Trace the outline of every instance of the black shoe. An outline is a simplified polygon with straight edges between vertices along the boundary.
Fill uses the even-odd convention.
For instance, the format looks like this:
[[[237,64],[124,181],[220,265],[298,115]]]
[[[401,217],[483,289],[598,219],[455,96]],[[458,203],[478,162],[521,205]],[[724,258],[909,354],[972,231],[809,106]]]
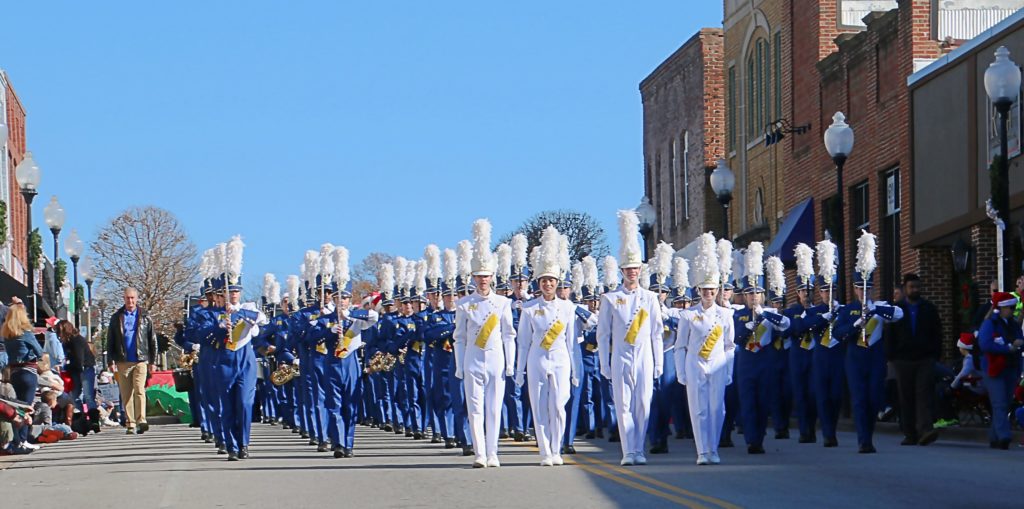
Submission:
[[[136,434],[136,432],[134,428],[130,428],[126,429],[126,435],[131,435]]]
[[[784,430],[780,431],[776,431],[775,438],[776,439],[788,439],[790,438],[790,434],[788,430]]]
[[[1000,446],[1000,442],[998,441],[990,441],[990,448],[994,449],[998,449]]]
[[[731,436],[727,435],[720,438],[719,448],[730,448],[735,447]]]
[[[211,443],[212,441],[212,435],[206,432],[202,432],[201,436],[201,440],[206,443]]]
[[[838,446],[838,442],[837,438],[832,437],[834,438],[824,438],[824,447],[829,448],[839,447]]]
[[[317,452],[326,452],[329,450],[328,446],[326,442],[320,442],[317,448]]]
[[[584,436],[585,432],[584,430],[580,429],[578,429],[575,434],[575,437],[580,437]]]
[[[568,445],[563,448],[563,454],[569,455],[573,455],[577,453],[576,448],[572,445]]]
[[[150,427],[149,426],[147,422],[139,422],[137,428],[137,434],[141,435],[142,434],[148,431]]]
[[[686,439],[685,432],[681,430],[676,432],[675,437],[678,440]]]
[[[534,436],[533,437],[529,432],[523,434],[523,441],[526,442],[532,442],[536,440]]]
[[[652,454],[664,454],[668,453],[667,441],[661,441],[655,445],[650,448],[649,453]]]
[[[423,433],[417,432],[413,432],[411,435],[414,440],[421,440],[425,438]]]
[[[595,433],[593,432],[589,432],[584,435],[584,438],[588,440],[592,440],[596,438]]]
[[[801,435],[799,438],[798,443],[815,443],[816,439],[815,435]]]
[[[301,433],[299,429],[297,427],[293,427],[292,426],[291,431],[293,434],[297,434]]]
[[[455,448],[456,445],[454,439],[445,439],[444,442],[445,449],[451,449]]]
[[[604,437],[604,430],[602,429],[598,429],[596,432],[596,438],[603,439]]]
[[[394,428],[390,424],[386,424],[382,426],[381,429],[386,432],[393,432]]]
[[[344,451],[343,449],[339,447],[335,447],[333,451],[333,457],[336,458],[343,458],[344,456]]]
[[[472,447],[464,446],[462,448],[462,456],[465,457],[472,456],[474,455],[474,451]]]
[[[226,447],[222,444],[218,444],[216,445],[217,449],[217,454],[226,454],[227,452]]]
[[[435,435],[431,438],[431,443],[434,444],[439,444],[443,442],[443,441],[439,436]]]
[[[871,454],[877,452],[873,444],[867,443],[869,444],[864,444],[860,445],[858,449],[858,453],[865,454]]]
[[[1010,439],[1004,439],[999,441],[999,449],[1004,450],[1008,450],[1010,445],[1011,441]]]
[[[282,425],[282,429],[289,429],[292,427],[287,423],[283,423]]]
[[[300,437],[303,439],[309,439],[310,437],[310,436],[307,432],[303,431],[300,433]]]
[[[619,435],[617,431],[613,431],[610,435],[609,440],[610,443],[617,443],[621,441]]]
[[[228,461],[238,461],[239,459],[238,455],[233,451],[232,451],[228,453]]]
[[[513,433],[513,437],[515,442],[524,442],[525,440],[525,434],[522,432],[517,431]]]
[[[410,430],[405,430],[404,432],[404,436],[407,438],[411,438],[414,436],[414,432]]]
[[[191,428],[199,428],[200,426],[198,422],[192,421],[194,422],[190,423],[188,427]]]
[[[938,431],[933,429],[925,433],[923,437],[922,436],[919,442],[919,445],[926,446],[936,441],[938,437]]]
[[[348,448],[343,448],[343,453],[345,458],[352,458],[354,455],[353,450]]]
[[[765,450],[762,445],[749,445],[748,448],[748,454],[765,454]]]
[[[919,440],[915,437],[906,437],[901,441],[900,445],[902,446],[906,446],[917,445]]]
[[[238,457],[240,459],[247,459],[250,457],[247,446],[243,446],[239,452]]]
[[[308,444],[308,445],[312,446],[316,446],[320,444],[319,443],[315,438],[310,438]]]
[[[507,430],[503,429],[501,429],[499,433],[499,439],[508,439],[510,436]]]

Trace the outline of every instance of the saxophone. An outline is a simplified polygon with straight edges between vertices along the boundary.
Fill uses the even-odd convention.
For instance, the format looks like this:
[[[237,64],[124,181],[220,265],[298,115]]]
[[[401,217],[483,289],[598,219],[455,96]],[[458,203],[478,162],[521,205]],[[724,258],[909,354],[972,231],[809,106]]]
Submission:
[[[277,368],[271,375],[271,382],[276,386],[280,386],[285,384],[297,377],[300,373],[299,368],[290,364],[284,364]]]
[[[197,361],[198,359],[198,352],[182,352],[178,360],[178,364],[180,369],[191,370]]]

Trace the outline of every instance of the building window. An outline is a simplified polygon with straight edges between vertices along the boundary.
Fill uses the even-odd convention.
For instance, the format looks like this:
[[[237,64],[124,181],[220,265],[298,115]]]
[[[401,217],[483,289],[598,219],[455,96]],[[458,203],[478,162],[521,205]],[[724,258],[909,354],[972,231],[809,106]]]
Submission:
[[[762,134],[766,123],[770,121],[772,106],[770,100],[772,86],[770,79],[771,71],[770,62],[770,47],[768,41],[761,36],[755,42],[748,58],[747,95],[747,130],[748,142]]]
[[[746,91],[747,98],[745,112],[746,110],[746,122],[747,126],[746,133],[748,142],[754,138],[754,133],[756,101],[755,100],[756,95],[755,91],[757,87],[755,71],[755,61],[752,55],[748,60],[747,64]]]
[[[678,172],[677,163],[678,143],[678,139],[673,139],[670,144],[669,162],[668,167],[671,177],[671,225],[674,231],[678,224],[679,209],[678,205],[679,199]]]
[[[728,70],[728,77],[727,82],[728,92],[728,101],[727,108],[728,114],[727,137],[728,149],[730,152],[735,150],[736,134],[736,123],[737,119],[736,112],[737,107],[736,100],[736,79],[735,66],[730,66]]]
[[[838,203],[834,194],[823,200],[822,205],[822,221],[826,234],[826,238],[831,238],[835,243],[842,231],[841,220],[841,216],[838,212]]]
[[[901,284],[900,277],[901,271],[900,254],[901,238],[900,233],[901,189],[899,168],[894,168],[883,173],[883,193],[882,200],[885,204],[880,243],[882,278],[882,298],[888,298],[892,295],[895,288]]]
[[[760,186],[756,191],[753,212],[753,216],[754,224],[758,226],[766,224],[764,206],[765,208],[763,190]]]
[[[782,110],[782,93],[781,46],[781,32],[777,32],[774,36],[773,47],[773,53],[774,93],[775,119],[780,119],[783,117]]]
[[[759,39],[756,45],[756,54],[757,58],[756,63],[757,74],[756,81],[756,122],[754,126],[754,132],[753,136],[755,137],[763,130],[764,120],[764,85],[765,81],[764,76],[766,70],[764,64],[764,46],[763,41]]]
[[[852,238],[858,238],[860,230],[869,228],[869,208],[868,185],[867,181],[855,186],[852,190],[851,197],[852,201],[850,209],[852,214],[850,222],[853,234]]]
[[[688,206],[689,198],[688,192],[689,184],[688,178],[689,168],[688,170],[689,155],[688,132],[684,131],[682,137],[683,151],[681,169],[683,177],[683,218],[686,222],[690,219]]]

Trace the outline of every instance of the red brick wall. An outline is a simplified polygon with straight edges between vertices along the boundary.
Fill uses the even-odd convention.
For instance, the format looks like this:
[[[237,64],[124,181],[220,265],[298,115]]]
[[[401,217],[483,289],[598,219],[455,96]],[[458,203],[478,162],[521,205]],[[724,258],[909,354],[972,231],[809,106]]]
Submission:
[[[726,120],[725,115],[725,106],[726,84],[724,60],[724,40],[722,28],[705,28],[700,31],[701,43],[703,53],[704,71],[703,75],[704,109],[704,161],[705,167],[715,167],[718,160],[724,157]]]
[[[22,160],[26,149],[25,111],[11,84],[8,76],[6,94],[7,116],[9,129],[8,140],[8,154],[9,180],[7,184],[10,188],[10,202],[7,206],[11,212],[11,223],[8,227],[13,239],[13,256],[24,263],[27,256],[27,237],[26,233],[27,207],[21,196],[17,182],[15,169]],[[10,274],[16,278],[26,283],[27,274]]]

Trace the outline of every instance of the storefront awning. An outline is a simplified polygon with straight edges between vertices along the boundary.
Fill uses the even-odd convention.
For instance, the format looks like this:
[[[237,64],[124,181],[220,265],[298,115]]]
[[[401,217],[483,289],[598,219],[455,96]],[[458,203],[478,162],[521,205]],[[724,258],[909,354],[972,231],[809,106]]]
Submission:
[[[814,246],[815,236],[815,230],[813,206],[813,198],[808,198],[790,210],[779,229],[778,233],[773,239],[765,252],[766,256],[779,256],[785,264],[795,262],[794,248],[799,243],[804,243],[810,246]]]

